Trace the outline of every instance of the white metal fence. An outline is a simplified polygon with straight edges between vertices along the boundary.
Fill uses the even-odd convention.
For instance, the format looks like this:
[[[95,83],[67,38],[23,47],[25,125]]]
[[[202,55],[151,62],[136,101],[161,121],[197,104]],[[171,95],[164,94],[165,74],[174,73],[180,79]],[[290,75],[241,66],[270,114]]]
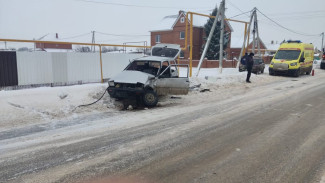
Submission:
[[[59,52],[17,52],[18,85],[48,84],[54,83],[65,84],[71,84],[80,82],[84,83],[93,82],[101,82],[100,57],[99,53],[81,53],[69,52],[65,53]],[[113,53],[112,53],[102,53],[103,73],[103,78],[105,79],[110,78],[124,69],[128,65],[129,61],[143,56],[142,54]]]

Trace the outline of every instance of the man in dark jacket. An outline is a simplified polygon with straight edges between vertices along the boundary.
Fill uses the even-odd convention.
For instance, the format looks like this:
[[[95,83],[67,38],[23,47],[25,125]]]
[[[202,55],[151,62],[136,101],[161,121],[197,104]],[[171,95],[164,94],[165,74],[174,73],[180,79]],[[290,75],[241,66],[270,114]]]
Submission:
[[[253,58],[254,54],[255,53],[250,53],[246,61],[247,75],[246,81],[247,83],[251,83],[250,78],[254,62]]]
[[[248,57],[248,54],[246,52],[245,54],[241,59],[241,63],[242,65],[246,65],[246,61]]]

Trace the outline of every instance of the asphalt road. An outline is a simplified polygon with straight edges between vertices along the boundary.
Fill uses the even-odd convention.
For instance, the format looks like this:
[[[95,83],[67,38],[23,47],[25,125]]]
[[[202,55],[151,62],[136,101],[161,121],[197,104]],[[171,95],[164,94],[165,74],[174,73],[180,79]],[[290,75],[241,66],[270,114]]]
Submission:
[[[261,86],[252,85],[235,90],[229,88],[229,92],[235,96],[225,98],[211,97],[194,105],[184,105],[180,104],[148,110],[102,114],[69,121],[61,121],[54,124],[29,126],[25,128],[2,131],[0,135],[0,182],[85,182],[101,179],[113,182],[156,182],[160,183],[171,182],[232,182],[320,182],[325,173],[325,73],[317,77],[305,76],[298,78],[284,78],[274,83],[268,83]]]

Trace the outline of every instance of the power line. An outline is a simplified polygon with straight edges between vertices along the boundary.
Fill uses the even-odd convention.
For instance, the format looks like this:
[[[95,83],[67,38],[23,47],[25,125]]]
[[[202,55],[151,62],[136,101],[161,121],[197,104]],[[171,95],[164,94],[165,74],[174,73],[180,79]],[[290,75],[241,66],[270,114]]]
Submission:
[[[321,11],[301,11],[286,13],[278,13],[268,14],[271,15],[285,15],[300,14],[298,15],[307,14],[312,14],[325,13],[325,11],[323,10],[319,10]]]
[[[90,33],[92,32],[87,32],[89,33],[86,33],[74,36],[69,37],[61,38],[58,40],[72,39],[85,36],[86,35],[92,34]]]
[[[240,14],[230,17],[230,19],[233,18],[240,16],[244,14],[246,15],[246,13],[252,12],[250,11],[246,11],[248,12],[244,12]]]
[[[237,7],[236,5],[233,4],[233,3],[228,0],[228,2],[232,6],[241,12],[242,12],[242,14],[239,14],[242,15],[242,14],[245,14],[246,16],[250,17],[250,15],[247,15],[246,13],[250,12],[249,10],[248,12],[244,12],[244,11],[242,11],[240,8]],[[238,15],[239,16],[239,15]]]
[[[96,31],[96,33],[97,33],[110,36],[114,36],[127,37],[140,37],[151,36],[149,35],[138,35],[124,34],[117,34],[105,33]]]
[[[270,18],[264,14],[258,9],[256,10],[269,20],[271,21],[280,27],[287,30],[288,31],[292,32],[293,33],[305,36],[320,36],[320,34],[316,34],[312,35],[301,33],[295,31],[283,26]]]
[[[118,6],[132,7],[141,8],[148,8],[165,9],[178,9],[178,10],[183,8],[185,7],[169,7],[155,6],[151,6],[139,5],[129,4],[115,3],[105,2],[89,0],[74,0],[77,1],[85,2],[89,3],[104,4]],[[190,9],[195,9],[199,7],[194,7],[196,8],[187,8]]]

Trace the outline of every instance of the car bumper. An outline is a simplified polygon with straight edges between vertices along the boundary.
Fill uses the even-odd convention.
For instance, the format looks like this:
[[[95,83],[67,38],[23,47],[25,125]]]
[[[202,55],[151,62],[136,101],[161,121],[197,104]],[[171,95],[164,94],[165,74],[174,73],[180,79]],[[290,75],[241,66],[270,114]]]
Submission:
[[[144,92],[145,91],[141,88],[122,88],[108,87],[108,89],[107,90],[111,98],[113,98],[122,99],[135,97],[143,94]]]
[[[274,72],[279,73],[291,75],[294,75],[297,71],[299,69],[294,69],[280,70],[279,69],[275,70],[273,68],[269,68],[269,73],[276,73]]]

